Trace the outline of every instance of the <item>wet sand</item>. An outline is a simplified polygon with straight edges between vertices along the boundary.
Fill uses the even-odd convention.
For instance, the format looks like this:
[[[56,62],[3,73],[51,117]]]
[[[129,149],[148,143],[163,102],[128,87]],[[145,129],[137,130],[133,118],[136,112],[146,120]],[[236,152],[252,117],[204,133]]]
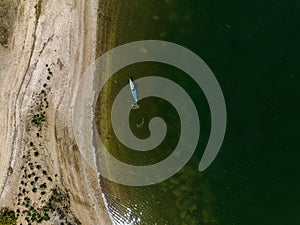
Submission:
[[[62,222],[74,224],[111,224],[110,219],[104,204],[96,173],[82,157],[75,141],[72,123],[72,113],[76,91],[83,73],[94,60],[96,56],[98,1],[94,0],[75,1],[69,0],[63,2],[42,0],[13,2],[6,0],[1,8],[11,5],[9,10],[1,10],[6,13],[11,12],[9,19],[16,18],[13,24],[6,24],[0,20],[0,27],[4,25],[13,29],[7,32],[6,38],[0,46],[0,57],[1,61],[0,76],[0,117],[1,123],[0,128],[0,207],[7,207],[15,211],[18,218],[18,225],[27,219],[34,220],[42,219],[43,224],[52,224],[56,222]],[[105,2],[101,0],[100,8],[105,14]],[[105,26],[100,28],[101,32],[105,33]],[[31,218],[34,213],[38,214],[37,218]]]

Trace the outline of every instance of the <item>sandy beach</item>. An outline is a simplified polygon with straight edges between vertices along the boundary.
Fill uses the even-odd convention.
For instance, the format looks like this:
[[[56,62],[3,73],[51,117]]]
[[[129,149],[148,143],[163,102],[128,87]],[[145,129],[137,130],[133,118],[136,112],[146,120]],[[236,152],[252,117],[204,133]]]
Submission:
[[[0,57],[1,61],[0,74],[0,121],[0,156],[1,160],[0,169],[0,208],[7,208],[14,211],[17,218],[17,224],[35,223],[39,221],[45,224],[111,224],[102,196],[96,173],[82,157],[75,140],[72,122],[72,112],[77,88],[84,72],[96,57],[97,32],[103,32],[96,29],[99,23],[98,18],[99,2],[95,0],[77,0],[55,1],[46,0],[18,1],[5,0],[0,3]],[[101,7],[106,3],[101,0]]]

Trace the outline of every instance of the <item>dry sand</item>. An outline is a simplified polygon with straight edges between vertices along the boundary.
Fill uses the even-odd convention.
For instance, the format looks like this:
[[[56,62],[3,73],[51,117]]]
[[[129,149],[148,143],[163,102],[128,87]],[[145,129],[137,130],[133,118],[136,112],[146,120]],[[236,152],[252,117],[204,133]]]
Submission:
[[[43,224],[58,224],[65,221],[75,225],[79,221],[83,224],[111,224],[110,220],[101,195],[101,190],[98,184],[96,172],[84,161],[78,149],[74,136],[72,124],[72,110],[76,89],[85,70],[95,60],[98,0],[33,0],[29,1],[7,0],[1,0],[0,7],[0,96],[0,160],[0,207],[8,207],[15,211],[19,210],[18,224],[24,221],[28,217],[28,212],[37,212],[48,215],[50,219],[44,217]],[[45,210],[46,204],[51,205],[51,209]]]

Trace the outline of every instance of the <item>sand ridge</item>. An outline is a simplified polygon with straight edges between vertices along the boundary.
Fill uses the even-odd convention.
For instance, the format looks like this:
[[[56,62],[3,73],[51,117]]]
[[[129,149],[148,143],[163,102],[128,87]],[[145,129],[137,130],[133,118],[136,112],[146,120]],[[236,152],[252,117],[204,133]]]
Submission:
[[[8,207],[14,210],[18,215],[18,224],[27,220],[33,220],[43,219],[43,224],[53,224],[64,221],[74,224],[111,224],[109,217],[103,202],[96,172],[82,158],[74,138],[72,123],[72,107],[77,87],[84,72],[95,59],[98,0],[69,0],[63,1],[41,0],[19,1],[13,35],[7,42],[7,47],[2,47],[0,56],[5,58],[5,63],[0,70],[0,101],[1,105],[0,114],[1,125],[0,144],[0,207]],[[57,204],[60,200],[62,205]]]

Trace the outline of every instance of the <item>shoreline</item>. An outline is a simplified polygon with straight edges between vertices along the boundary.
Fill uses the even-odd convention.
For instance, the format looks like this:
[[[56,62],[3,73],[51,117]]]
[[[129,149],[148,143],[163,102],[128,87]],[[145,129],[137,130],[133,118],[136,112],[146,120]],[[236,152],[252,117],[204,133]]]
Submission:
[[[0,101],[4,107],[0,112],[0,119],[5,122],[1,128],[1,156],[2,162],[0,176],[0,208],[7,207],[15,211],[27,209],[26,205],[18,204],[24,201],[38,213],[45,203],[50,203],[56,195],[62,198],[61,204],[68,207],[68,211],[64,211],[65,217],[59,221],[68,221],[77,224],[103,224],[107,225],[112,223],[104,203],[101,189],[98,183],[97,173],[85,162],[80,153],[74,138],[72,123],[72,111],[75,92],[83,73],[94,60],[96,55],[96,51],[98,4],[98,0],[56,2],[38,0],[30,2],[21,2],[18,6],[18,14],[15,24],[15,31],[9,41],[9,47],[1,50],[1,57],[5,57],[8,62],[6,67],[1,68],[0,83],[1,96]],[[59,206],[53,203],[56,208],[47,211],[48,218],[43,214],[44,224],[51,224],[50,221],[59,215]],[[26,214],[18,213],[18,223],[25,222]],[[102,28],[101,33],[105,33]]]

